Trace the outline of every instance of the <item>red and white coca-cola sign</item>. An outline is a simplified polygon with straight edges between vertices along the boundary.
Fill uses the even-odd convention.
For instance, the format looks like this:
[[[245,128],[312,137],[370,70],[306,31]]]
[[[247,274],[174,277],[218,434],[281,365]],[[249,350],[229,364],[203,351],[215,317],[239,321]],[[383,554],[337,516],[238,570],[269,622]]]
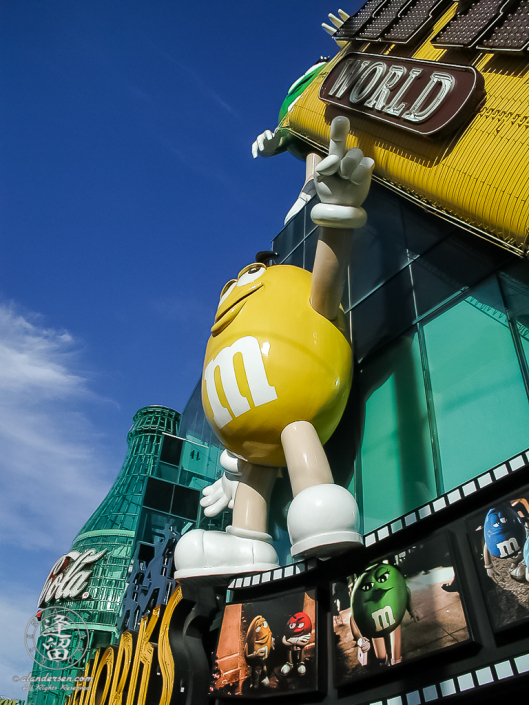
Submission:
[[[94,564],[106,553],[106,549],[96,553],[93,549],[87,549],[83,553],[73,550],[59,558],[51,570],[39,598],[38,607],[45,607],[51,600],[71,599],[82,596],[83,598],[91,576]]]

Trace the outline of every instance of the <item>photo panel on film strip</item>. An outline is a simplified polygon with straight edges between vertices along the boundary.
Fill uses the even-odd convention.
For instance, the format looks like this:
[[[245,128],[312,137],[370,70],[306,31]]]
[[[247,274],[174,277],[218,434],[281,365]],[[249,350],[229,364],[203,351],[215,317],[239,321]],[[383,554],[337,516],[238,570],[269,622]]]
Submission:
[[[529,484],[520,489],[499,498],[469,516],[466,521],[466,528],[490,621],[494,631],[498,632],[529,621],[529,572],[528,568],[529,550]]]
[[[232,697],[257,698],[284,695],[289,693],[314,692],[319,690],[318,663],[318,610],[316,589],[293,591],[251,601],[227,605],[223,616],[212,675],[210,693],[220,698]]]
[[[331,591],[334,649],[334,684],[339,687],[363,678],[375,676],[417,659],[458,647],[472,640],[460,592],[459,582],[448,532],[443,533],[416,543],[397,553],[387,555],[339,581],[332,583]]]

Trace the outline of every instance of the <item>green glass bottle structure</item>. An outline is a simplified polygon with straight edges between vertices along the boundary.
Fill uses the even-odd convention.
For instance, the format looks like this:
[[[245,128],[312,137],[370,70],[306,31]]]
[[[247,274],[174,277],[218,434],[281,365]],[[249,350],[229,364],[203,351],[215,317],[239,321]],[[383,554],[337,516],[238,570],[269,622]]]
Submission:
[[[72,598],[62,597],[59,589],[46,601],[45,590],[41,599],[40,609],[55,606],[73,610],[82,617],[89,633],[88,649],[84,658],[75,666],[60,670],[60,663],[46,662],[34,665],[32,676],[42,679],[49,675],[75,678],[97,648],[116,643],[118,638],[117,624],[131,564],[138,546],[151,549],[168,520],[178,529],[197,520],[199,491],[176,485],[183,439],[178,438],[180,415],[177,411],[161,406],[149,406],[138,410],[133,419],[133,424],[127,436],[128,451],[120,473],[105,499],[75,537],[69,554],[75,560],[76,552],[82,556],[86,551],[104,554],[96,561],[86,566],[90,571],[83,593]],[[70,693],[59,685],[50,690],[32,688],[28,694],[28,705],[60,705]],[[43,640],[42,635],[36,648],[40,651]],[[173,509],[181,515],[170,514]]]
[[[127,436],[128,450],[122,469],[107,496],[73,541],[72,549],[82,553],[88,549],[99,551],[106,549],[107,554],[95,564],[90,583],[90,598],[83,600],[80,612],[90,630],[102,631],[115,635],[115,628],[126,583],[128,568],[135,548],[137,533],[142,521],[143,502],[149,479],[155,474],[165,437],[176,437],[181,414],[171,409],[160,406],[149,406],[139,410],[134,417],[132,426]],[[65,605],[75,609],[75,603]]]

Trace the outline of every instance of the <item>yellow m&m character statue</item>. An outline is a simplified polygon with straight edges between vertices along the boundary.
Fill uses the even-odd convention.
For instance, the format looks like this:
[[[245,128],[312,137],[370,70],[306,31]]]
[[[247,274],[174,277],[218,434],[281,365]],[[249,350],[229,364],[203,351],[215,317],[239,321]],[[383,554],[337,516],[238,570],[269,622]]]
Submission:
[[[205,356],[202,386],[203,407],[209,423],[227,449],[220,458],[226,473],[216,483],[204,489],[202,502],[207,516],[214,516],[228,506],[233,508],[233,522],[224,532],[197,530],[188,532],[179,540],[175,552],[176,578],[181,579],[207,575],[227,575],[277,568],[278,558],[267,531],[268,502],[279,468],[287,466],[294,497],[288,512],[287,521],[294,557],[325,556],[340,552],[360,543],[356,502],[347,489],[334,484],[323,446],[336,428],[346,404],[352,381],[352,353],[340,304],[349,256],[353,229],[364,225],[367,213],[360,207],[368,193],[374,163],[357,149],[344,152],[350,121],[338,116],[331,125],[329,155],[316,166],[315,185],[321,201],[311,211],[312,220],[322,227],[312,274],[297,267],[251,263],[223,288]]]

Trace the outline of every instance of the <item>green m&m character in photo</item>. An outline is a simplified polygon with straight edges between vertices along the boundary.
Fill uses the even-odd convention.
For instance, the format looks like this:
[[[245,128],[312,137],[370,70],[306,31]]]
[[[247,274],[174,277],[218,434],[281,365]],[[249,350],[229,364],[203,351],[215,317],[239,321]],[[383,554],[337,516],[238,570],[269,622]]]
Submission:
[[[385,563],[377,563],[366,570],[354,583],[351,594],[351,631],[358,647],[359,662],[363,665],[367,665],[367,653],[371,647],[372,642],[376,658],[380,665],[392,665],[401,662],[401,623],[407,610],[414,621],[419,621],[419,616],[413,612],[411,602],[411,593],[401,573],[395,566]]]

